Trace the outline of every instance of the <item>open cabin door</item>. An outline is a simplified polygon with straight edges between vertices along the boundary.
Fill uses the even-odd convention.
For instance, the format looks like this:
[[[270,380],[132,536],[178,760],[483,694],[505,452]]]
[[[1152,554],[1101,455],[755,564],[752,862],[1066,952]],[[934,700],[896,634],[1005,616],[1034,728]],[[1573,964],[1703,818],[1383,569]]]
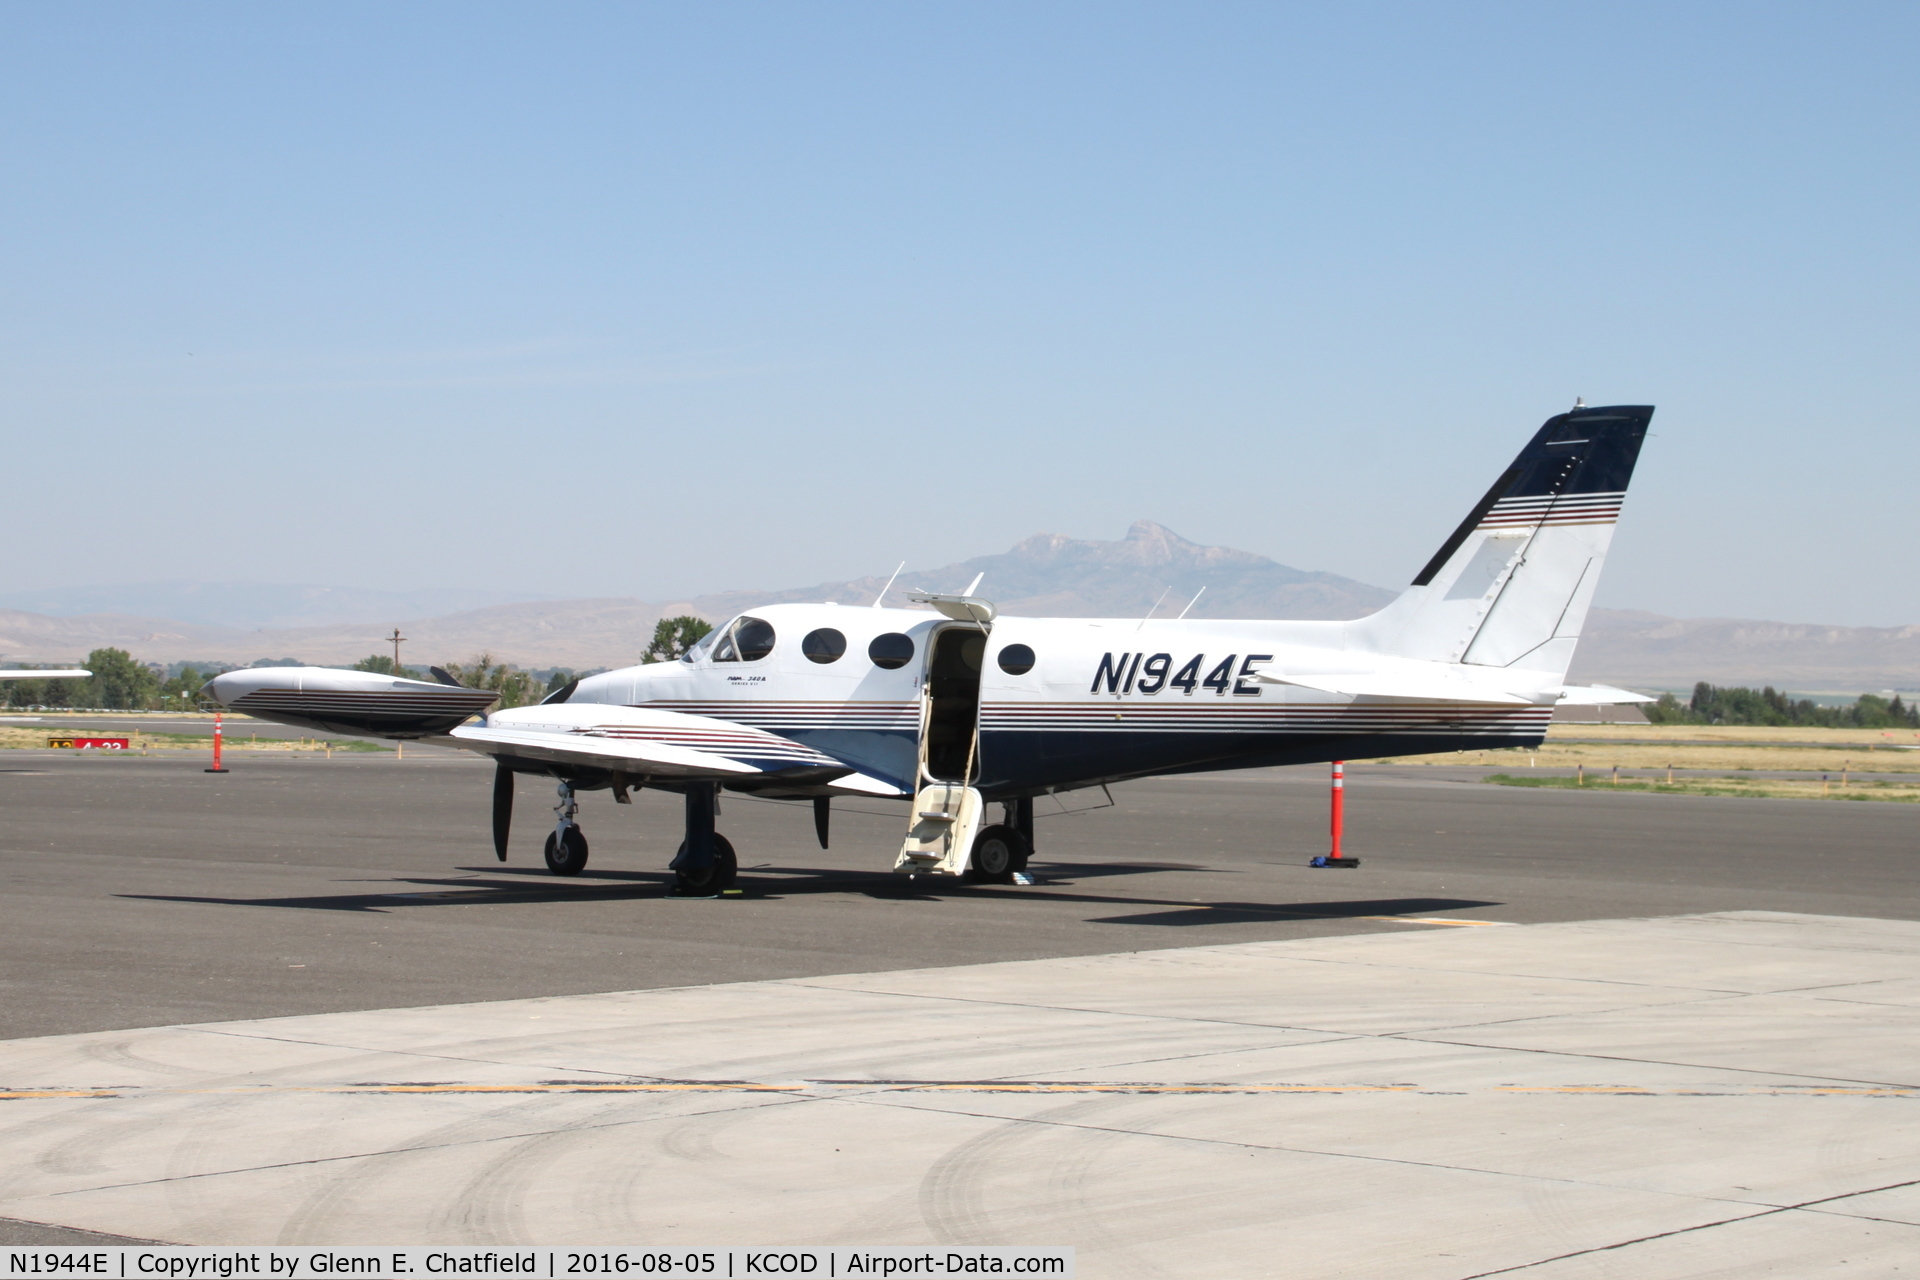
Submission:
[[[978,775],[978,719],[981,677],[987,638],[984,629],[967,623],[936,629],[930,645],[922,691],[922,711],[918,772],[908,834],[894,868],[897,872],[958,875],[964,873],[985,805],[973,783]]]

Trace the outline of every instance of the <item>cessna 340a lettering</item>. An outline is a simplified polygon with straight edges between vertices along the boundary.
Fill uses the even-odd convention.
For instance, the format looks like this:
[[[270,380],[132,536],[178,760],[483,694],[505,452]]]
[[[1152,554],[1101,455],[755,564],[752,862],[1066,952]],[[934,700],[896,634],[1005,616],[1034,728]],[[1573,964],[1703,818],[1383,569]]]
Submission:
[[[1539,744],[1555,706],[1646,701],[1623,690],[1563,683],[1653,408],[1580,406],[1545,423],[1394,603],[1354,622],[1004,617],[976,593],[911,595],[930,610],[784,603],[753,610],[714,630],[680,660],[612,671],[573,682],[537,705],[491,712],[492,692],[366,673],[316,668],[260,668],[224,673],[209,684],[213,698],[236,711],[287,724],[458,746],[495,759],[494,851],[505,860],[516,773],[558,781],[557,822],[544,847],[550,870],[577,875],[589,856],[577,818],[576,792],[611,788],[618,802],[643,785],[684,794],[684,841],[671,864],[680,893],[715,894],[734,881],[736,853],[714,826],[722,791],[810,802],[823,848],[834,796],[910,800],[896,871],[1007,880],[1021,872],[1032,849],[1034,797],[1152,775]]]

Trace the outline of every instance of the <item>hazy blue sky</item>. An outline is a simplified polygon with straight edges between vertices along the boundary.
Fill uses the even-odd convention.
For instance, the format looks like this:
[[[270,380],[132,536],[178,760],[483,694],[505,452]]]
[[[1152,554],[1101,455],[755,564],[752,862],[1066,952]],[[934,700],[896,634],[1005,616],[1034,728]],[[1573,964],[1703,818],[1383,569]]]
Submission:
[[[1037,530],[1111,539],[1145,516],[1187,535],[1386,585],[1404,584],[1537,424],[1575,399],[1659,405],[1599,603],[1664,611],[1879,625],[1920,621],[1920,432],[1914,428],[1920,9],[1912,5],[995,5],[8,4],[0,10],[0,413],[5,416],[4,589],[186,578],[672,597],[717,588],[789,585],[994,552]]]

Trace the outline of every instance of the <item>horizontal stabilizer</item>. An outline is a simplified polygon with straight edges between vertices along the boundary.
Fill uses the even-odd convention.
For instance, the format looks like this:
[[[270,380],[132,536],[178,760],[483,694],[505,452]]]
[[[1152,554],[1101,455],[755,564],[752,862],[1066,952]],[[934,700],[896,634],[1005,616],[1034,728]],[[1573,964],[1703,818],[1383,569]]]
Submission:
[[[1397,699],[1519,705],[1536,705],[1533,699],[1489,689],[1468,680],[1435,673],[1389,672],[1288,675],[1280,673],[1258,672],[1254,677],[1264,683],[1297,686],[1340,695],[1385,697]]]
[[[1559,706],[1598,706],[1656,702],[1656,698],[1609,686],[1592,685],[1588,686],[1566,686],[1561,689]]]

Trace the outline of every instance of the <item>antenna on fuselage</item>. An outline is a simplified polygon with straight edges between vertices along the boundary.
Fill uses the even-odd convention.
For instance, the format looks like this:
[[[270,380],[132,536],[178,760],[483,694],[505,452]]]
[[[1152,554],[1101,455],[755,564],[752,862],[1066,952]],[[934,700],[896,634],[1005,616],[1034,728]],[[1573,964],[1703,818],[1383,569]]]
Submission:
[[[984,570],[975,576],[976,577],[963,592],[962,595],[970,597],[974,595],[977,589],[984,577]]]
[[[1136,627],[1136,632],[1144,626],[1144,622],[1150,618],[1172,589],[1171,583],[1155,601],[1141,621]]]
[[[1186,607],[1181,612],[1175,620],[1183,619],[1193,606],[1204,593],[1206,587],[1203,585]]]
[[[880,608],[885,595],[904,568],[904,559],[897,567],[877,596],[872,607]]]

